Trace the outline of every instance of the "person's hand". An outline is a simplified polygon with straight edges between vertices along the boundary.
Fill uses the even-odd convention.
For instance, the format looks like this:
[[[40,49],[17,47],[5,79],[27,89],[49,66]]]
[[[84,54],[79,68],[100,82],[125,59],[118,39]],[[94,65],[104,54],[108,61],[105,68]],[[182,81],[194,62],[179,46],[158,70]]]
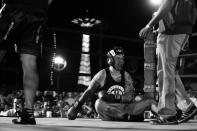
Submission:
[[[71,120],[75,120],[77,118],[78,110],[75,108],[77,107],[71,106],[70,110],[69,108],[67,115],[68,113],[68,119]]]
[[[77,117],[77,115],[83,104],[81,101],[78,100],[77,99],[68,111],[67,114],[69,120],[75,120]]]
[[[142,29],[141,30],[139,33],[139,37],[143,39],[146,39],[148,35],[152,32],[152,28],[150,26],[146,26]]]

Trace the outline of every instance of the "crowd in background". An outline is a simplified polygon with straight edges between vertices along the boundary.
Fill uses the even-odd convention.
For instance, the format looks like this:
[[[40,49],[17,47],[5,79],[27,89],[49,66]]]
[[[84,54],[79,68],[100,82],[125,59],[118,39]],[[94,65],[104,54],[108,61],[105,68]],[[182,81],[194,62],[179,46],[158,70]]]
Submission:
[[[82,95],[82,92],[70,92],[44,91],[37,91],[36,94],[36,98],[34,106],[34,113],[35,117],[54,117],[67,118],[67,112],[68,110],[72,105],[75,101],[77,99]],[[0,117],[2,116],[6,116],[15,117],[18,116],[16,112],[22,109],[24,105],[24,94],[23,90],[6,90],[5,88],[1,91],[0,96]],[[81,113],[78,113],[78,118],[98,118],[98,114],[96,113],[94,109],[94,105],[93,101],[89,101],[82,106],[82,111],[79,112]],[[197,107],[197,94],[196,92],[188,91],[188,96],[189,94],[191,99],[195,104]]]
[[[70,107],[74,102],[81,94],[80,92],[67,92],[47,91],[37,91],[36,94],[36,98],[34,106],[34,113],[35,117],[59,117],[66,118],[67,116],[67,112]],[[23,90],[19,90],[7,91],[5,90],[0,93],[0,116],[17,116],[16,112],[22,109],[24,105],[24,95]],[[97,113],[94,111],[91,100],[83,105],[82,110],[78,115],[79,118],[97,118]]]

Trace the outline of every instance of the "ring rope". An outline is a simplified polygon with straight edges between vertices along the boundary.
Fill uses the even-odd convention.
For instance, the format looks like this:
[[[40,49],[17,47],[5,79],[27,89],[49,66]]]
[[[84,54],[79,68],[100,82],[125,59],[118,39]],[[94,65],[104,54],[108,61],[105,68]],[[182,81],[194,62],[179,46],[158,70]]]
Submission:
[[[190,57],[197,56],[197,53],[189,53],[187,54],[182,54],[178,56],[180,57]]]
[[[188,74],[186,75],[180,75],[181,78],[197,78],[197,74]]]

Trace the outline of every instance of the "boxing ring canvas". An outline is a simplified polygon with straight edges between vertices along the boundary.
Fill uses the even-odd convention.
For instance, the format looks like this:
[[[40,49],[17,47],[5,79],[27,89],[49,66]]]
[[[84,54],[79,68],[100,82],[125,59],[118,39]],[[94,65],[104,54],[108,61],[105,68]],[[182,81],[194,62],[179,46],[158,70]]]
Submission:
[[[144,122],[118,122],[106,121],[102,121],[99,119],[83,119],[69,120],[66,118],[36,118],[37,124],[38,125],[15,125],[11,122],[13,118],[11,117],[0,117],[0,131],[153,131],[153,130],[157,131],[161,130],[164,131],[170,131],[174,130],[179,131],[193,131],[197,130],[197,120],[192,120],[187,123],[185,123],[178,125],[154,125],[148,124],[150,123],[146,121]]]

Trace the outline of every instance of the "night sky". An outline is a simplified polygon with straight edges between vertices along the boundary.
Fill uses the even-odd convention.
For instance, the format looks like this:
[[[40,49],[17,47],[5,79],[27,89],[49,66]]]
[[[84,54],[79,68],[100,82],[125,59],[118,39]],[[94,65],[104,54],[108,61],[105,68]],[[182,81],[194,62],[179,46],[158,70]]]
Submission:
[[[63,0],[55,0],[49,9],[49,20],[52,26],[56,26],[68,28],[73,28],[75,27],[71,22],[72,19],[80,17],[83,17],[87,15],[86,11],[88,10],[88,16],[96,18],[102,21],[103,28],[103,32],[108,33],[106,34],[111,34],[130,37],[130,38],[134,37],[138,37],[138,33],[140,29],[144,26],[151,16],[151,15],[154,10],[155,9],[151,9],[150,3],[146,2],[149,0],[122,0],[124,1],[118,0],[93,0],[95,1],[90,0],[86,0],[80,1],[74,0],[67,2]]]

